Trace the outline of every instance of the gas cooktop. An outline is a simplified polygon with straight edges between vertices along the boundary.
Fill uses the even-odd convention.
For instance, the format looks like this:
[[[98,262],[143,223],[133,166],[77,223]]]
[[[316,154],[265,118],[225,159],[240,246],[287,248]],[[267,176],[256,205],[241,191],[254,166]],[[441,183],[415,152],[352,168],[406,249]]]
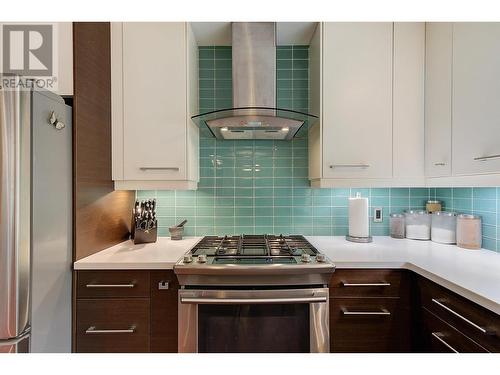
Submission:
[[[174,270],[177,275],[181,285],[194,284],[223,284],[256,283],[319,284],[328,279],[328,275],[334,271],[334,265],[325,255],[321,253],[301,235],[266,235],[208,236],[201,239],[197,245],[174,266]],[[254,278],[257,275],[261,276],[258,280]]]
[[[278,235],[240,235],[238,236],[226,236],[222,237],[214,236],[208,236],[203,238],[191,251],[191,255],[196,256],[202,255],[220,257],[281,257],[300,256],[304,254],[311,256],[315,256],[318,252],[303,236],[295,235],[288,236]]]

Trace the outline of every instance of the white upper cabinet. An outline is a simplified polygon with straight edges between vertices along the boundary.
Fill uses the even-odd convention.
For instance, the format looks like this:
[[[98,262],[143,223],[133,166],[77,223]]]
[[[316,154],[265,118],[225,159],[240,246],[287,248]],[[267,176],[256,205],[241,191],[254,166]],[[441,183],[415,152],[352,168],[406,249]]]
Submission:
[[[496,186],[500,184],[500,87],[500,23],[470,23],[426,23],[425,133],[426,182],[428,186]]]
[[[73,96],[73,26],[71,22],[62,22],[57,24],[58,28],[57,38],[58,48],[58,86],[55,92],[60,95],[67,96]]]
[[[426,23],[426,63],[425,86],[425,160],[426,176],[432,177],[447,176],[451,175],[451,145],[452,123],[451,112],[452,64],[452,23]]]
[[[158,188],[191,189],[196,188],[198,177],[198,130],[191,120],[191,116],[197,113],[198,95],[198,66],[197,47],[190,26],[186,23],[131,23],[112,24],[112,69],[113,177],[116,189],[154,189]]]
[[[323,29],[323,178],[392,178],[392,23],[325,23]]]
[[[425,27],[423,23],[380,23],[324,23],[318,26],[311,42],[310,53],[310,98],[312,113],[319,110],[320,120],[309,130],[309,177],[313,187],[355,186],[421,186],[424,182],[424,83]],[[322,39],[317,35],[322,32]]]
[[[452,107],[453,129],[452,137],[453,151],[453,157],[452,170],[454,175],[460,175],[500,173],[500,23],[454,23],[453,28],[453,102]]]
[[[424,120],[425,55],[425,23],[405,23],[394,23],[393,89],[393,101],[392,105],[393,117],[392,121],[393,153],[393,185],[422,186],[425,179],[424,157],[425,145]]]

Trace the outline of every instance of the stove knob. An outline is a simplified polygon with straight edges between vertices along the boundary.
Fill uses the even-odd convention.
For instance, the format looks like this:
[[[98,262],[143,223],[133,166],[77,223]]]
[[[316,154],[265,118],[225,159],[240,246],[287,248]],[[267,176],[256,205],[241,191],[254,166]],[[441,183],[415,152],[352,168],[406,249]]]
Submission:
[[[302,253],[301,260],[302,262],[307,263],[311,262],[311,258],[309,254],[305,253],[303,255]]]
[[[191,254],[187,254],[189,255],[184,255],[183,262],[186,263],[191,263],[193,261],[192,256]]]
[[[201,263],[206,263],[207,261],[207,256],[204,254],[200,254],[198,257],[198,262]]]
[[[317,262],[322,263],[320,262],[325,262],[326,260],[326,256],[323,254],[317,254],[316,259]]]

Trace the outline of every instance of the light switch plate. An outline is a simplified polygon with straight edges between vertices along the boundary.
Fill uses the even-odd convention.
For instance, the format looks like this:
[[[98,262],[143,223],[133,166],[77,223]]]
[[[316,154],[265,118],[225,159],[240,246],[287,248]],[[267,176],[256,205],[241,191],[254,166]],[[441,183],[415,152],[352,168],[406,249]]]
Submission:
[[[381,207],[377,207],[373,208],[373,222],[383,222],[383,212]]]

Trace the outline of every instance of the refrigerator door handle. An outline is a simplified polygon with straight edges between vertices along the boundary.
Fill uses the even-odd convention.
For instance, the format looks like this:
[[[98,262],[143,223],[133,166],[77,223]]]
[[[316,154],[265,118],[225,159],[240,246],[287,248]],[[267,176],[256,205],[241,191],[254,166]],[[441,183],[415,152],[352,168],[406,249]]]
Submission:
[[[0,346],[10,346],[15,345],[22,341],[28,337],[31,331],[31,329],[29,326],[24,332],[17,336],[12,338],[6,339],[0,339]]]

